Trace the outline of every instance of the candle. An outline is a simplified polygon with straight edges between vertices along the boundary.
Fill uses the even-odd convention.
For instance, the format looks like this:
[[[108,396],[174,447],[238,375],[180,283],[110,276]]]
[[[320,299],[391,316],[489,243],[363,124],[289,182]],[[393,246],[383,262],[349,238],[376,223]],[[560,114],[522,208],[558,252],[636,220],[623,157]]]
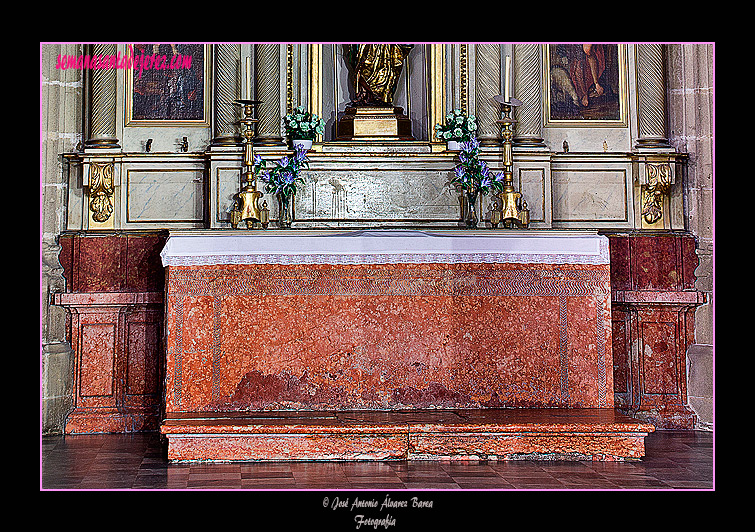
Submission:
[[[245,71],[244,73],[246,85],[245,95],[245,99],[251,100],[251,77],[250,79],[251,71],[251,57],[247,57],[246,60]]]
[[[508,54],[505,59],[505,76],[504,97],[504,101],[509,104],[511,97],[511,58]]]

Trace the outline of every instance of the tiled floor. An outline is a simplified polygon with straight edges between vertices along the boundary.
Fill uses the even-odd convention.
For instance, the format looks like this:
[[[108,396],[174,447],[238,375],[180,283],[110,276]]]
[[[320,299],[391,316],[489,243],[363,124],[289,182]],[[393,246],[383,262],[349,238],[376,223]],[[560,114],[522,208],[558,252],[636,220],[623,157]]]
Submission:
[[[43,436],[41,443],[42,466],[40,483],[43,490],[113,490],[128,489],[153,490],[424,490],[710,490],[714,488],[713,433],[697,431],[656,431],[646,437],[646,456],[642,461],[628,462],[462,461],[212,463],[167,463],[164,445],[157,433],[115,435]]]

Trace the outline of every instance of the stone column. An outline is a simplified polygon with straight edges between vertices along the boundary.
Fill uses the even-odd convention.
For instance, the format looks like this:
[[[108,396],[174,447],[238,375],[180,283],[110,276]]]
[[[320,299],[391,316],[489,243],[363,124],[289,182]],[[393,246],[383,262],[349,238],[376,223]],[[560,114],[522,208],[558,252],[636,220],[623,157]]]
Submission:
[[[664,45],[660,44],[637,44],[638,112],[638,129],[639,135],[636,144],[636,148],[645,148],[668,147],[668,141],[666,135],[666,116],[665,109],[666,103],[665,92]]]
[[[237,122],[240,118],[240,106],[233,101],[241,97],[240,61],[241,55],[241,46],[237,44],[226,44],[213,44],[214,55],[215,77],[214,105],[215,109],[215,116],[213,145],[236,145],[241,143],[241,136]]]
[[[99,68],[90,70],[91,75],[90,88],[90,125],[89,138],[86,143],[86,147],[97,148],[120,148],[116,134],[116,78],[118,70],[114,68]],[[90,49],[89,55],[103,57],[116,56],[117,48],[115,44],[93,44]]]
[[[257,109],[257,135],[255,139],[255,145],[272,146],[283,145],[283,139],[281,133],[280,84],[281,77],[280,66],[280,44],[255,44],[254,48],[255,68],[255,99],[261,101]]]
[[[516,108],[515,115],[517,122],[515,130],[514,145],[519,146],[545,147],[542,135],[543,122],[542,117],[542,74],[543,62],[541,45],[536,43],[514,45],[514,96],[521,101],[522,105]]]
[[[496,122],[500,117],[500,104],[492,98],[502,93],[501,86],[501,75],[500,44],[477,44],[475,62],[475,89],[476,105],[475,114],[477,118],[478,129],[477,136],[482,146],[500,146],[500,127]]]

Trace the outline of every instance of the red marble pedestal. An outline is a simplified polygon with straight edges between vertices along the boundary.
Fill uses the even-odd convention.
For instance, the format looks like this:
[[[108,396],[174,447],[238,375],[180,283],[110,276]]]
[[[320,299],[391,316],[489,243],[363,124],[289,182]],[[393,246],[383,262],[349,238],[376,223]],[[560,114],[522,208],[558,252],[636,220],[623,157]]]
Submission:
[[[167,265],[165,419],[161,429],[169,441],[169,458],[177,460],[376,459],[419,457],[511,456],[523,454],[574,454],[592,457],[635,458],[642,455],[641,439],[653,426],[614,418],[609,269],[607,249],[584,260],[555,251],[545,256],[537,249],[530,254],[455,252],[427,263],[411,253],[412,260],[361,258],[338,256],[335,264],[321,260],[322,253],[298,254],[282,265],[279,255],[250,258],[231,249],[225,254],[222,241],[208,239],[200,242],[214,253],[211,260],[201,253]],[[532,428],[512,418],[512,410],[545,409],[552,412]],[[585,409],[595,410],[602,421],[588,430],[583,423]],[[493,246],[520,245],[503,239],[488,243]],[[450,239],[449,248],[461,247],[469,242]],[[354,239],[355,249],[375,243]],[[179,242],[191,251],[191,236]],[[543,244],[535,239],[532,250]]]
[[[665,429],[694,429],[697,417],[688,404],[687,389],[686,352],[695,339],[695,310],[706,302],[706,294],[695,289],[695,270],[698,265],[694,237],[689,234],[640,234],[610,235],[614,371],[615,398],[617,408],[626,413]]]
[[[70,336],[72,348],[75,354],[73,387],[75,408],[67,417],[65,433],[130,432],[144,430],[154,430],[158,427],[160,410],[158,363],[160,348],[163,294],[159,292],[133,293],[55,293],[53,303],[67,308],[70,313]]]
[[[64,430],[68,433],[127,432],[159,429],[162,394],[161,378],[164,282],[164,271],[158,255],[167,238],[166,232],[66,232],[60,236],[60,260],[66,281],[66,292],[53,295],[52,303],[68,308],[67,326],[69,340],[74,351],[73,396],[75,409],[68,417]]]

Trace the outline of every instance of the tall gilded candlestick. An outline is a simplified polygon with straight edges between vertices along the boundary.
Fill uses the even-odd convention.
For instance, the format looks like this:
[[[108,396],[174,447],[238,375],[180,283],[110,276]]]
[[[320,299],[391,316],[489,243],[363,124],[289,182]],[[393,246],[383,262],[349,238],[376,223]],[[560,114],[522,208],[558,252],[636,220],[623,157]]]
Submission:
[[[504,185],[503,190],[497,195],[500,202],[500,217],[496,216],[505,227],[510,228],[517,226],[524,227],[529,226],[529,211],[526,202],[520,193],[515,190],[513,183],[513,128],[516,121],[511,117],[513,108],[521,105],[521,101],[510,97],[510,93],[503,96],[494,97],[502,106],[502,119],[496,122],[501,124],[503,143],[503,163]]]
[[[253,228],[256,223],[260,222],[261,216],[261,208],[258,203],[262,193],[257,190],[256,176],[254,170],[253,140],[255,133],[254,124],[258,122],[254,115],[254,111],[259,100],[241,99],[234,102],[243,107],[243,116],[240,121],[244,143],[244,148],[241,177],[241,190],[237,195],[239,202],[240,220],[246,221],[247,228]]]

